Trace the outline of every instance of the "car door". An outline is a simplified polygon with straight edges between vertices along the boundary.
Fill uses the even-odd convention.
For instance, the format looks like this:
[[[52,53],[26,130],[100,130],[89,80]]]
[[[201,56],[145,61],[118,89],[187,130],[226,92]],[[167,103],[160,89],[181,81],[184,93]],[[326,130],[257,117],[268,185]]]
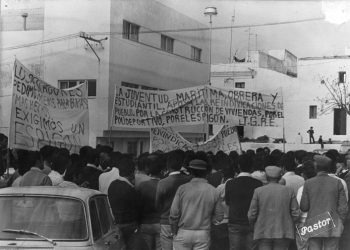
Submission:
[[[99,250],[103,250],[112,249],[119,250],[123,249],[123,244],[121,240],[121,236],[119,231],[114,227],[113,217],[111,216],[108,202],[106,196],[100,196],[93,197],[90,201],[90,212],[91,220],[94,242],[95,249]]]

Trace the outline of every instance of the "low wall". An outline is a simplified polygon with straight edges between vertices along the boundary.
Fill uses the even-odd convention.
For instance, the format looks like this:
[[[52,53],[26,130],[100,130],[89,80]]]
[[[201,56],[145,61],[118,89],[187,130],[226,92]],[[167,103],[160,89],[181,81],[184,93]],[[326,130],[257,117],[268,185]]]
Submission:
[[[267,147],[271,149],[271,151],[275,149],[279,149],[279,150],[283,151],[283,144],[281,143],[258,143],[245,142],[241,143],[242,150],[246,151],[246,150],[250,149],[255,150],[259,148]],[[304,150],[310,152],[314,151],[315,150],[320,150],[321,148],[320,144],[297,144],[287,143],[286,142],[285,147],[286,152],[289,151]],[[325,144],[324,147],[325,150],[334,149],[340,151],[341,147],[341,144]]]

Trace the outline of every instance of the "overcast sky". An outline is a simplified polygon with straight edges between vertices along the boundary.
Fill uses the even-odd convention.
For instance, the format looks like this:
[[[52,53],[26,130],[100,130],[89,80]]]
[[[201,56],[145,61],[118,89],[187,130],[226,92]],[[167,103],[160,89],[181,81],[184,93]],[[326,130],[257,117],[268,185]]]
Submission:
[[[328,3],[320,1],[247,1],[222,0],[160,0],[158,1],[198,21],[208,25],[209,17],[203,16],[204,7],[213,6],[217,7],[218,14],[213,21],[213,27],[224,26],[231,26],[231,17],[235,12],[235,18],[234,25],[249,25],[265,23],[289,21],[316,18],[326,18],[323,20],[300,23],[260,27],[251,28],[251,33],[257,34],[257,46],[259,50],[287,49],[298,57],[336,55],[345,55],[345,47],[350,47],[350,2],[338,2]],[[212,55],[212,62],[215,63],[227,62],[229,57],[230,35],[230,29],[225,30],[213,30]],[[238,49],[238,56],[244,57],[248,47],[248,28],[237,28],[233,30],[233,45],[234,51]],[[250,44],[251,48],[255,49],[255,35],[253,35]],[[335,22],[343,24],[335,24],[328,21],[329,20]]]

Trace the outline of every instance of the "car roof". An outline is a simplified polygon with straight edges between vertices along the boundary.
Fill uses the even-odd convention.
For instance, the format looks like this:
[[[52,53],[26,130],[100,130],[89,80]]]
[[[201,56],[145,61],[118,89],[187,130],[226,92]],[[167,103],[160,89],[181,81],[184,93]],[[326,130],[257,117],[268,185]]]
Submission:
[[[104,194],[98,191],[91,189],[84,188],[78,187],[71,188],[67,187],[43,186],[28,186],[26,187],[14,187],[4,188],[0,189],[0,196],[17,195],[38,195],[43,196],[41,195],[54,196],[64,196],[73,198],[77,198],[86,201],[91,197],[95,195],[104,195]]]

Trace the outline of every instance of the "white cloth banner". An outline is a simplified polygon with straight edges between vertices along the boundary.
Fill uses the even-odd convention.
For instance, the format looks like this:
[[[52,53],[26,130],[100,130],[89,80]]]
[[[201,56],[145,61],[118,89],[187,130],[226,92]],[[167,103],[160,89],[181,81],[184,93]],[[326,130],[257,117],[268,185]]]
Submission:
[[[150,134],[150,144],[151,152],[154,152],[158,150],[165,152],[168,152],[173,150],[180,149],[185,151],[188,150],[209,152],[210,151],[214,153],[221,151],[228,153],[232,151],[236,151],[241,155],[241,147],[238,136],[237,132],[236,127],[232,126],[223,126],[221,130],[209,140],[203,143],[199,144],[195,144],[188,141],[170,127],[156,128],[152,128]]]
[[[283,110],[282,96],[278,93],[265,94],[243,90],[226,90],[215,88],[211,86],[199,86],[191,88],[167,91],[155,91],[129,88],[117,85],[116,87],[112,120],[112,125],[117,127],[140,128],[146,128],[170,126],[183,125],[208,124],[244,126],[265,127],[277,127],[282,126]]]
[[[38,150],[45,145],[49,145],[61,148],[66,148],[72,152],[78,152],[81,146],[88,145],[89,137],[89,117],[87,91],[87,84],[83,84],[68,90],[63,90],[53,87],[36,76],[17,60],[14,62],[13,77],[13,92],[11,114],[9,144],[10,148],[14,148],[30,150]]]

